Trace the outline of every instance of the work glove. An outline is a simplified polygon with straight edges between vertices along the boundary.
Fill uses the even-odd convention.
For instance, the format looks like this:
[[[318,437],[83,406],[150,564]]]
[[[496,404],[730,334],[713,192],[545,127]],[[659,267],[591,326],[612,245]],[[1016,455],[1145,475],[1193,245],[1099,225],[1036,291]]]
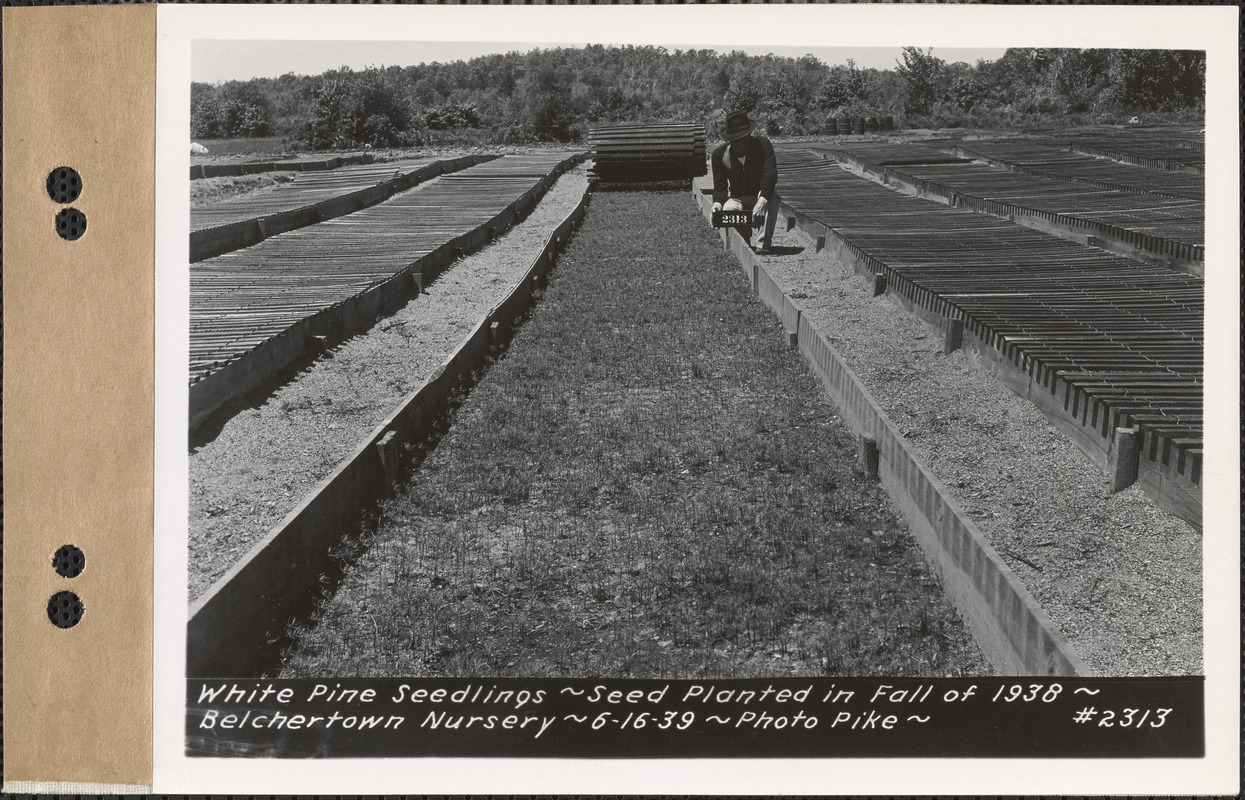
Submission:
[[[718,212],[722,210],[722,204],[715,201],[712,205],[712,212],[714,213]]]
[[[767,199],[760,195],[757,200],[752,211],[754,226],[759,227],[764,222],[767,205]]]

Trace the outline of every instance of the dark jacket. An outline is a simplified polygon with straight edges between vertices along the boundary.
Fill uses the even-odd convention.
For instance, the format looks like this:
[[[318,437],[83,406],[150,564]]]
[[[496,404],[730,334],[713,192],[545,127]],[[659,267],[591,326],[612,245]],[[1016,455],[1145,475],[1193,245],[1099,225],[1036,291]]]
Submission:
[[[738,163],[729,153],[729,143],[723,143],[712,154],[712,171],[714,184],[713,203],[724,203],[729,197],[762,196],[771,202],[776,191],[777,177],[776,158],[772,144],[767,138],[753,134],[750,138],[743,169],[738,169]]]

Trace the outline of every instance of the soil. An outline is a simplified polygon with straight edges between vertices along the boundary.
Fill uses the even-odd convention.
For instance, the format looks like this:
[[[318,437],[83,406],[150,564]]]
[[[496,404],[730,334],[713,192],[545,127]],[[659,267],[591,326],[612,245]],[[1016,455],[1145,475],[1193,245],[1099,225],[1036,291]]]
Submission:
[[[872,297],[872,283],[824,253],[816,254],[807,235],[776,232],[774,242],[780,254],[762,258],[765,268],[827,337],[954,496],[1096,674],[1116,676],[1194,675],[1202,673],[1202,535],[1189,525],[1163,512],[1135,486],[1112,496],[1105,476],[1030,403],[1021,399],[959,352],[944,357],[940,334],[884,296]]]
[[[189,562],[189,598],[196,599],[290,511],[355,448],[360,440],[443,362],[475,324],[513,288],[553,232],[579,201],[586,187],[586,167],[581,166],[560,177],[529,216],[486,247],[451,266],[417,298],[364,333],[338,344],[292,379],[228,421],[213,439],[192,450],[190,457]]]

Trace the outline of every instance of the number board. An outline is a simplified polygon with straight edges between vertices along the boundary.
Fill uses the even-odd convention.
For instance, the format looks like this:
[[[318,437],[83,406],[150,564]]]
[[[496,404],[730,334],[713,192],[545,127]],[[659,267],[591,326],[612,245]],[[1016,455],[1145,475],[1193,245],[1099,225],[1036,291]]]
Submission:
[[[712,223],[714,228],[730,227],[751,224],[751,215],[746,211],[717,211],[713,213]]]

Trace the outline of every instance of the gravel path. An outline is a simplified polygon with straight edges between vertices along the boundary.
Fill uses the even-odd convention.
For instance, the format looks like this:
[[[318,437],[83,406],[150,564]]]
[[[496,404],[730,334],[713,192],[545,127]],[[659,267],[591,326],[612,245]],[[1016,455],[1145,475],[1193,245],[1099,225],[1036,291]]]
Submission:
[[[481,317],[514,286],[556,227],[579,201],[586,187],[586,167],[580,166],[559,178],[529,217],[490,245],[450,267],[420,296],[367,331],[338,345],[264,400],[262,405],[244,410],[226,423],[215,438],[190,453],[189,566],[189,598],[197,598],[292,509],[322,479],[408,394],[436,369]]]
[[[803,251],[762,259],[779,285],[797,301],[873,393],[889,415],[1023,581],[1095,674],[1117,676],[1202,674],[1202,536],[1190,526],[1162,512],[1136,487],[1111,496],[1103,474],[1029,402],[1022,400],[959,352],[945,358],[940,335],[884,297],[872,298],[872,284],[825,253],[814,254],[810,239],[795,231],[775,234],[775,246]]]

